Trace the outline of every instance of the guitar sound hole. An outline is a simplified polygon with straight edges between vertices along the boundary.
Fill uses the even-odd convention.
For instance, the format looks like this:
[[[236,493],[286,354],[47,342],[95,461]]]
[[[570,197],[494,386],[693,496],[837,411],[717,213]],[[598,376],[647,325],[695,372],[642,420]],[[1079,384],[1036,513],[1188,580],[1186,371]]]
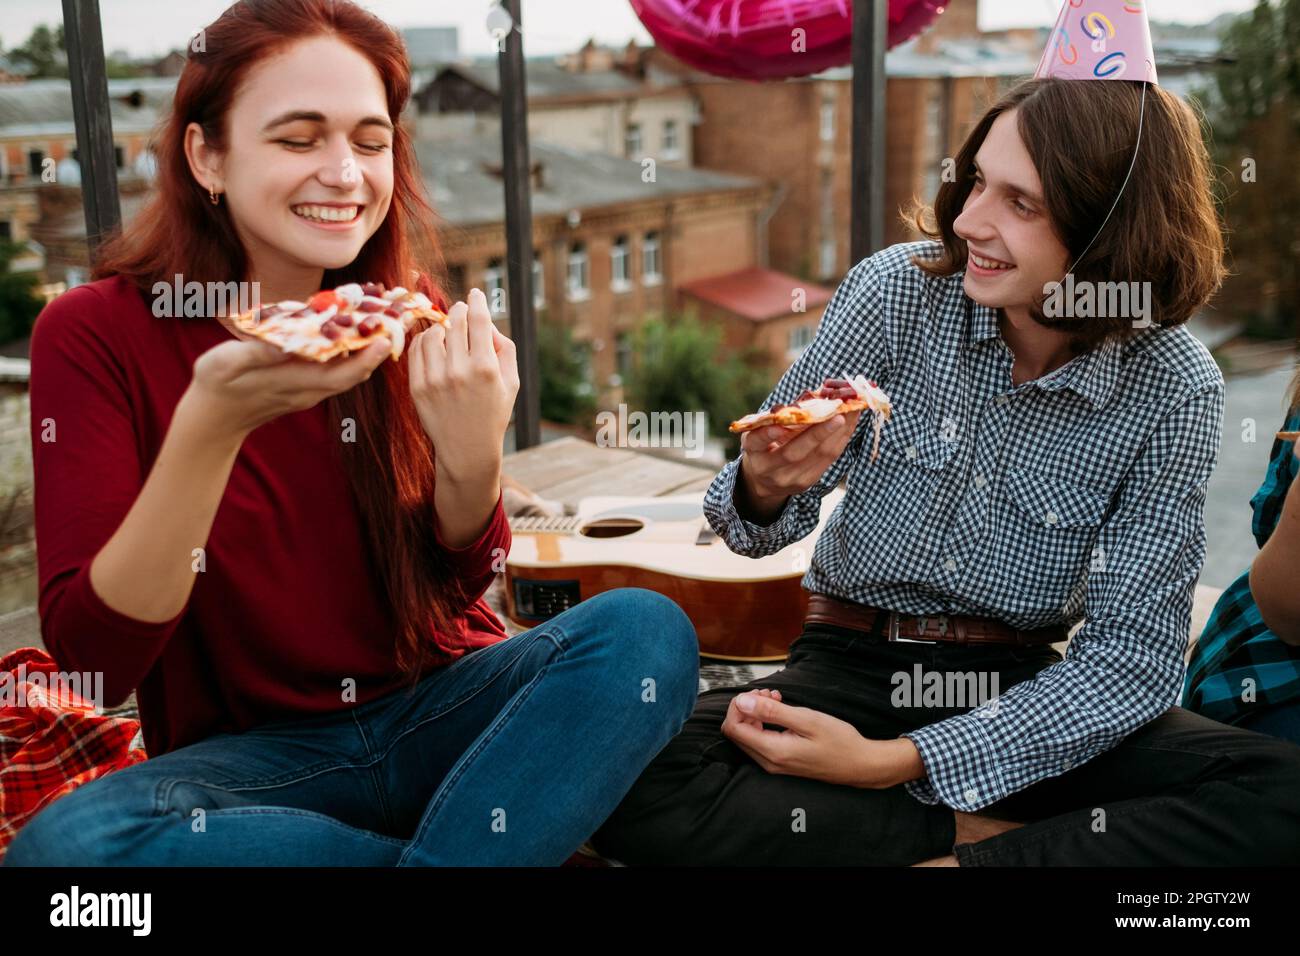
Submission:
[[[635,519],[615,518],[594,521],[582,527],[579,533],[584,536],[595,538],[613,538],[620,537],[635,533],[644,527],[644,523]]]

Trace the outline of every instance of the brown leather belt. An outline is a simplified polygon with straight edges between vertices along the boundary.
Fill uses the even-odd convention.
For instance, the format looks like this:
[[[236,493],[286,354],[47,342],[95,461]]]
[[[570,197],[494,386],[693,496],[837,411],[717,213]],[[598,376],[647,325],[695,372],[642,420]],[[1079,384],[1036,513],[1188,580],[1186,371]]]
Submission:
[[[906,615],[815,593],[810,595],[804,623],[821,623],[881,635],[891,642],[915,642],[924,643],[947,642],[962,644],[1005,644],[1027,646],[1064,642],[1068,636],[1068,628],[1063,625],[1032,630],[1019,630],[995,619],[971,616],[947,615]]]

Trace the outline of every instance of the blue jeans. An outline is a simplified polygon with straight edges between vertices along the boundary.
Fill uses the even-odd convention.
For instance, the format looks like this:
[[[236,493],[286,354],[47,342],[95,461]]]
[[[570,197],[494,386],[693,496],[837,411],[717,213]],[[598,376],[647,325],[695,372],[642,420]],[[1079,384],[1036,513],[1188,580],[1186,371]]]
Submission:
[[[3,865],[304,865],[309,866],[560,865],[601,825],[654,756],[678,733],[694,708],[698,690],[698,648],[694,627],[675,603],[647,589],[623,588],[598,595],[528,631],[471,653],[404,689],[351,709],[255,727],[246,733],[222,733],[107,775],[63,796],[35,816],[12,841]]]

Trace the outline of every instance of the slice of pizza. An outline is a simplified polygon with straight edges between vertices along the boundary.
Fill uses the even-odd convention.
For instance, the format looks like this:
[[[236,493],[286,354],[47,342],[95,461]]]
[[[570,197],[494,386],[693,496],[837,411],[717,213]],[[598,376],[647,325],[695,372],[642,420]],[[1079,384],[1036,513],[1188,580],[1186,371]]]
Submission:
[[[883,423],[892,414],[892,406],[889,398],[874,381],[859,375],[853,378],[827,378],[818,391],[806,390],[791,403],[774,406],[766,411],[750,414],[730,423],[730,432],[741,433],[771,425],[799,427],[821,423],[841,414],[847,415],[859,410],[870,410],[874,417],[874,439],[871,460],[875,461],[878,455],[879,439]]]
[[[390,358],[395,361],[401,356],[409,332],[422,330],[433,322],[447,323],[447,315],[436,308],[425,294],[399,287],[390,290],[379,284],[349,284],[318,292],[307,302],[288,300],[256,308],[235,317],[234,323],[240,329],[287,352],[322,363],[336,356],[365,348],[377,334],[387,335],[392,344]]]

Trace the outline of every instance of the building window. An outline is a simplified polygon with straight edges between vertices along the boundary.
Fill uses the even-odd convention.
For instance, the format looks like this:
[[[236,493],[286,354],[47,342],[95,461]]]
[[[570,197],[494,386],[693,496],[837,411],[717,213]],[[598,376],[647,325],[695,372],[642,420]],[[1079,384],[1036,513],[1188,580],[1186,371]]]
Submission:
[[[639,124],[633,123],[627,125],[625,129],[624,141],[625,157],[633,159],[640,158],[642,153],[642,145],[641,128]]]
[[[493,258],[489,262],[484,274],[484,292],[486,296],[491,314],[495,317],[505,315],[508,311],[508,304],[506,296],[504,259],[499,258]]]
[[[644,237],[642,247],[642,280],[644,285],[658,285],[662,280],[660,236],[658,232],[649,232]]]
[[[820,137],[822,141],[833,142],[835,138],[835,102],[830,100],[821,102],[820,117]]]
[[[7,149],[0,147],[0,181],[8,181],[10,173],[8,163]]]
[[[568,296],[571,301],[581,301],[590,297],[589,273],[589,261],[585,243],[574,243],[569,252],[567,267],[567,288]]]
[[[627,291],[631,286],[630,248],[628,236],[617,236],[611,248],[611,288],[617,292]]]
[[[673,119],[666,119],[663,125],[662,152],[665,159],[670,160],[681,158],[681,146],[677,121]]]
[[[115,146],[114,149],[116,169],[122,170],[125,166],[125,154],[123,146]]]
[[[42,172],[42,167],[45,157],[44,151],[37,149],[28,150],[28,171],[31,176],[39,177]]]
[[[532,262],[532,279],[534,308],[540,310],[545,306],[544,269],[539,251],[534,250],[534,256]]]
[[[5,241],[10,241],[12,238],[12,223],[8,220],[0,220],[0,240]]]
[[[792,361],[798,358],[802,353],[812,342],[815,334],[815,326],[806,324],[790,328],[788,339],[788,359]]]

